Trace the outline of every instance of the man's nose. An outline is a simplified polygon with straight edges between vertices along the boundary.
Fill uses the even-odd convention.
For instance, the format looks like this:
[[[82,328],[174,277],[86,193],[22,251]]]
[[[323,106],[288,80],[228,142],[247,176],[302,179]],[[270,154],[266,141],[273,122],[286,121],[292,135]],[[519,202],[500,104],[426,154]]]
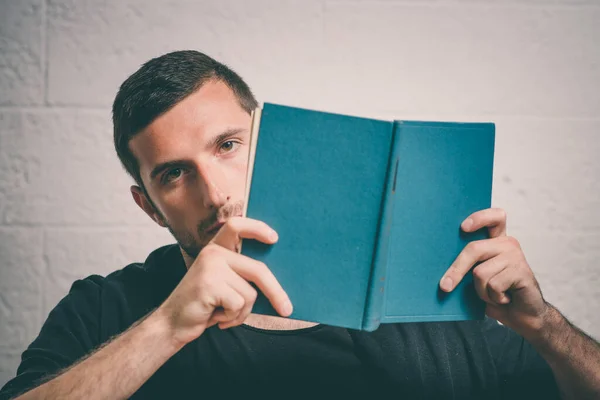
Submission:
[[[218,172],[215,168],[211,168],[208,164],[203,166],[199,166],[199,174],[202,199],[204,207],[209,208],[214,208],[218,210],[221,207],[227,202],[228,198],[227,194],[222,191],[219,185],[223,181],[219,179]]]

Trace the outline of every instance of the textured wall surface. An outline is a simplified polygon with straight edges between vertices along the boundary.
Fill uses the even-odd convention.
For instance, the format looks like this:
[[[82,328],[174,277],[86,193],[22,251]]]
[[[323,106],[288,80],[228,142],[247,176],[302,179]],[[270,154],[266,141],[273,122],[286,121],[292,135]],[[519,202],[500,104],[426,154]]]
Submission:
[[[311,0],[234,1],[60,0],[0,0],[0,386],[14,375],[22,351],[37,334],[50,309],[63,297],[74,280],[93,273],[106,274],[133,261],[142,261],[153,248],[172,241],[168,232],[155,225],[132,201],[128,189],[131,182],[121,169],[112,146],[110,106],[119,84],[145,60],[171,50],[196,48],[230,65],[244,77],[261,100],[375,117],[496,122],[497,148],[492,205],[507,209],[510,234],[518,238],[547,298],[577,325],[596,337],[600,336],[600,75],[600,1],[554,0],[323,1]]]

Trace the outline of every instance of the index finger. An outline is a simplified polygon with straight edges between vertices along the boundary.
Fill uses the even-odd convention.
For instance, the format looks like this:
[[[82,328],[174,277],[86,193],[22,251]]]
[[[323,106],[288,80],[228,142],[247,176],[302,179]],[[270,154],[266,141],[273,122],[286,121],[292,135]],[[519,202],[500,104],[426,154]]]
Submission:
[[[489,228],[490,237],[506,236],[506,224],[507,216],[505,210],[500,208],[490,208],[478,211],[472,214],[462,222],[461,227],[466,232],[472,232],[485,227]]]
[[[497,238],[474,241],[467,244],[448,269],[440,281],[440,287],[443,291],[448,292],[452,291],[470,270],[474,267],[477,262],[482,262],[492,258],[505,251],[507,251],[512,247],[510,238],[506,237]]]
[[[232,270],[246,280],[255,283],[261,291],[267,298],[280,315],[285,316],[289,316],[292,312],[293,308],[290,300],[287,294],[269,268],[262,262],[253,259],[244,255],[229,251],[223,256]]]
[[[270,227],[262,221],[245,217],[230,217],[217,233],[211,242],[230,250],[237,252],[239,248],[240,239],[253,239],[258,240],[264,243],[271,244],[275,243],[278,239],[277,233]]]

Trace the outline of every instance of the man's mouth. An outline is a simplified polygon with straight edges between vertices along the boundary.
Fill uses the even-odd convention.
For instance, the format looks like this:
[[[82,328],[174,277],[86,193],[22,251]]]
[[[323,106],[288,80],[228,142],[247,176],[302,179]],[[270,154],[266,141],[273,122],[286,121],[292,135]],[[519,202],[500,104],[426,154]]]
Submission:
[[[216,234],[226,222],[226,220],[222,220],[224,221],[218,221],[213,224],[206,229],[205,232],[205,233],[209,235]],[[241,214],[237,215],[234,215],[234,217],[241,217]]]

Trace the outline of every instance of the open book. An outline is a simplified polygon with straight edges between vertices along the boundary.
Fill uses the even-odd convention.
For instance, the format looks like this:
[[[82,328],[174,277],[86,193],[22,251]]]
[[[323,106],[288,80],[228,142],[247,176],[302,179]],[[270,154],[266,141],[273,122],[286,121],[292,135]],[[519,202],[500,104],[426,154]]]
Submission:
[[[266,263],[288,294],[294,306],[292,318],[348,328],[373,331],[382,323],[483,319],[484,303],[477,297],[470,274],[449,294],[439,290],[439,282],[444,273],[468,242],[486,238],[486,230],[466,234],[460,230],[460,223],[474,212],[491,206],[495,127],[493,123],[468,123],[377,120],[265,103],[262,109],[255,110],[253,117],[244,215],[265,222],[279,233],[279,241],[271,246],[252,240],[243,240],[241,253]],[[260,292],[252,312],[269,315],[278,315]]]

